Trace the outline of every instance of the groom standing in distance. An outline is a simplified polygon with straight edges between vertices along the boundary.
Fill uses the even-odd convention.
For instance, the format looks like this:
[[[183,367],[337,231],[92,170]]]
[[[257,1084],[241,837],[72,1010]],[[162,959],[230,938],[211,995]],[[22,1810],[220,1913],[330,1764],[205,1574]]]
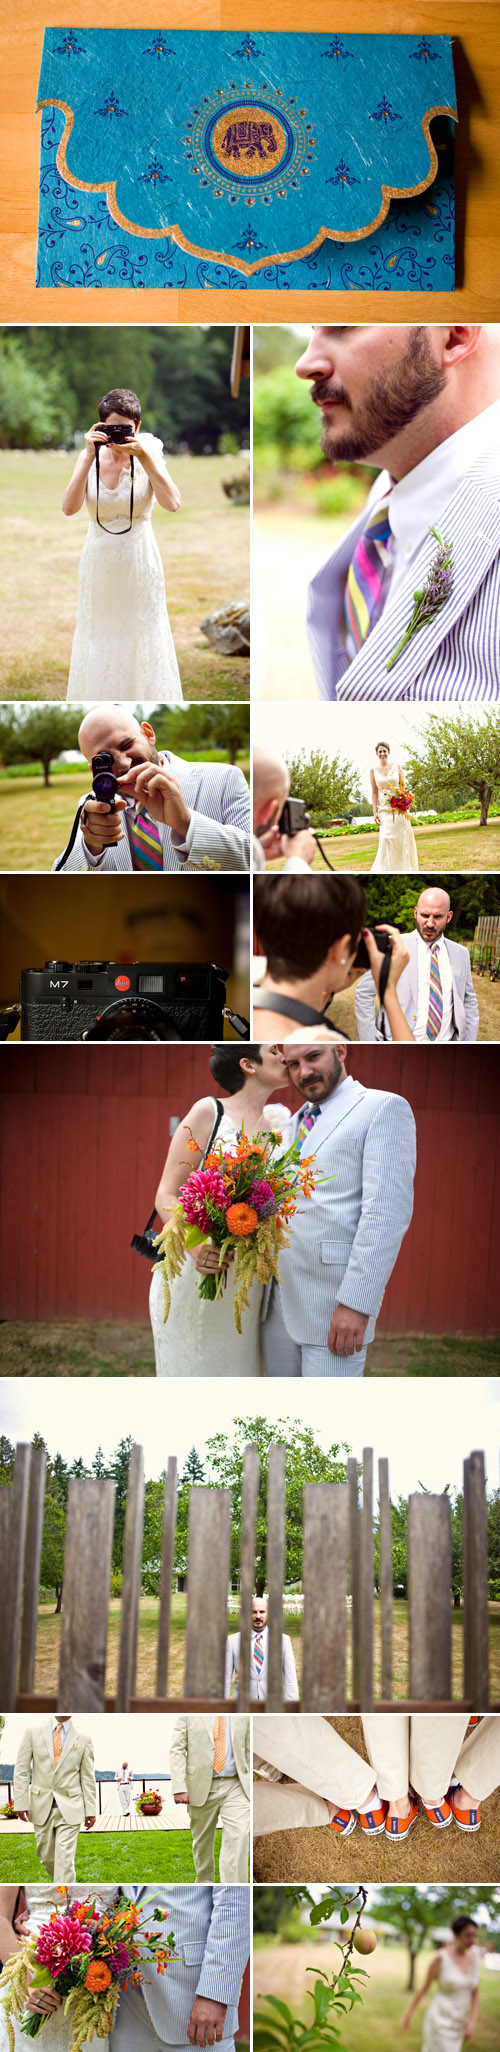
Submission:
[[[296,372],[311,382],[311,398],[322,414],[321,448],[330,461],[363,462],[380,468],[363,511],[310,585],[308,617],[312,656],[320,697],[331,699],[499,701],[500,689],[500,326],[492,325],[383,325],[316,327]],[[452,577],[440,584],[441,600],[388,669],[388,665],[412,618],[415,592],[422,590],[432,569],[434,588],[438,542],[429,530],[437,527],[453,551]]]
[[[279,1252],[280,1285],[272,1284],[263,1323],[263,1351],[267,1375],[361,1376],[384,1293],[412,1215],[416,1149],[415,1121],[408,1101],[393,1092],[366,1089],[346,1072],[347,1046],[319,1043],[294,1046],[291,1042],[284,1051],[290,1081],[305,1100],[291,1130],[305,1155],[313,1157],[314,1195],[295,1212],[289,1246]]]
[[[14,1805],[18,1815],[28,1822],[30,1795],[30,1770],[32,1766],[31,1819],[34,1827],[38,1857],[55,1884],[76,1881],[75,1857],[78,1835],[82,1828],[91,1829],[96,1819],[96,1790],[92,1741],[77,1730],[70,1715],[57,1714],[39,1726],[27,1727],[18,1750],[14,1779]]]

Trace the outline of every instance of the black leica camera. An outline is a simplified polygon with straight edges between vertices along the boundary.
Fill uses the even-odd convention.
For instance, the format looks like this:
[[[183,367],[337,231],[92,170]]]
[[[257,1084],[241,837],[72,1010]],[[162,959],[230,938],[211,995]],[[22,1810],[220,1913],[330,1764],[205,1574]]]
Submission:
[[[299,832],[310,827],[310,816],[303,801],[289,796],[283,806],[278,822],[278,829],[281,834],[292,837]]]
[[[213,963],[126,964],[89,961],[70,963],[56,960],[46,963],[44,968],[22,970],[20,979],[21,1039],[32,1041],[121,1041],[214,1040],[223,1038],[226,972]]]
[[[392,940],[386,932],[376,926],[367,929],[373,933],[379,953],[389,956],[392,951]],[[365,941],[361,936],[355,959],[355,967],[370,970],[370,963]]]
[[[108,803],[110,812],[114,812],[115,806],[115,798],[118,787],[118,781],[113,773],[113,754],[108,751],[101,751],[92,758],[92,787],[95,798],[101,802]]]
[[[127,422],[118,424],[114,424],[103,421],[99,423],[99,429],[105,433],[109,442],[117,444],[123,444],[134,438],[134,431]]]

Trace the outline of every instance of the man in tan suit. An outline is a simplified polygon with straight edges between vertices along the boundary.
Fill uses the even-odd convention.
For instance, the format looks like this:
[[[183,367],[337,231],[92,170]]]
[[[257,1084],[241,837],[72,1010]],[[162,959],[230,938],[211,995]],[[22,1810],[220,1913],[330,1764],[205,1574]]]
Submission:
[[[77,1730],[70,1715],[57,1714],[39,1726],[28,1726],[19,1745],[14,1774],[14,1807],[19,1817],[34,1824],[38,1857],[56,1884],[76,1881],[75,1856],[78,1834],[84,1824],[87,1830],[94,1826],[96,1815],[96,1791],[93,1748],[90,1740]],[[30,1771],[32,1767],[31,1800],[30,1798]]]
[[[193,1714],[180,1716],[176,1720],[170,1751],[170,1768],[174,1801],[189,1806],[195,1869],[197,1882],[212,1882],[215,1876],[214,1861],[215,1834],[219,1820],[223,1829],[220,1859],[220,1881],[226,1883],[247,1882],[250,1814],[250,1741],[248,1716],[240,1714],[231,1715]]]

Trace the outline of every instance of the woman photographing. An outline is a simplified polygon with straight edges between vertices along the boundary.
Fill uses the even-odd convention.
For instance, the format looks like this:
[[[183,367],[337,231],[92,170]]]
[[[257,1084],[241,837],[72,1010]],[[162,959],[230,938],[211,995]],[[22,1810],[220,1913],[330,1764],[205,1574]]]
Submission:
[[[70,517],[87,505],[89,524],[80,562],[78,614],[73,644],[67,695],[68,701],[103,700],[132,701],[143,698],[147,687],[150,697],[166,703],[180,703],[183,695],[166,603],[163,567],[151,520],[154,504],[175,513],[181,504],[179,491],[164,465],[162,441],[148,433],[141,433],[141,405],[135,393],[118,387],[100,399],[97,422],[88,430],[61,508]]]

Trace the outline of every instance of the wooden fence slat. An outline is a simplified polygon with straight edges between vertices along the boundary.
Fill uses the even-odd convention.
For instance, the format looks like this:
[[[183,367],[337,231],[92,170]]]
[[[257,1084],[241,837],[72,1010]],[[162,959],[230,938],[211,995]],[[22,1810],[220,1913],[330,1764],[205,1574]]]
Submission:
[[[131,1696],[135,1694],[141,1578],[145,1480],[143,1447],[134,1444],[131,1449],[128,1474],[123,1554],[123,1566],[117,1696],[117,1708],[121,1713],[129,1710]]]
[[[347,1464],[347,1480],[349,1491],[349,1540],[351,1595],[352,1599],[351,1612],[352,1697],[356,1700],[361,1700],[361,1579],[360,1556],[360,1515],[358,1495],[358,1463],[356,1457],[349,1457]]]
[[[306,1484],[304,1495],[304,1593],[302,1707],[305,1712],[344,1710],[346,1699],[346,1617],[349,1493],[347,1484]]]
[[[60,1708],[74,1712],[104,1710],[105,1674],[115,1489],[113,1481],[72,1479],[69,1486],[64,1576],[58,1701]]]
[[[408,1503],[408,1574],[409,1604],[409,1696],[416,1699],[449,1699],[452,1693],[451,1670],[451,1522],[450,1503],[447,1495],[411,1494]]]
[[[380,1547],[380,1594],[381,1616],[381,1691],[383,1699],[392,1696],[392,1638],[393,1604],[392,1537],[391,1506],[389,1488],[389,1466],[387,1458],[381,1458],[378,1465],[379,1469]]]
[[[2,1490],[3,1505],[1,1535],[2,1585],[2,1611],[0,1641],[0,1705],[5,1712],[15,1708],[20,1638],[23,1578],[28,1508],[30,1462],[31,1449],[29,1444],[19,1444],[16,1448],[12,1482]]]
[[[282,1655],[284,1571],[285,1563],[285,1447],[280,1441],[270,1447],[268,1469],[267,1570],[269,1608],[268,1627],[268,1666],[267,1709],[271,1712],[280,1711],[283,1698],[283,1666]]]
[[[363,1499],[361,1521],[361,1703],[364,1713],[373,1709],[373,1621],[374,1575],[373,1510],[373,1450],[363,1449]]]
[[[231,1492],[207,1487],[197,1487],[192,1490],[190,1504],[187,1585],[187,1610],[185,1672],[185,1694],[192,1697],[223,1696],[224,1686],[230,1553]]]
[[[168,1460],[165,1484],[159,1610],[157,1652],[156,1691],[158,1697],[167,1695],[172,1585],[176,1515],[177,1458],[171,1455]]]
[[[464,1462],[464,1507],[463,1530],[464,1592],[464,1695],[471,1698],[475,1709],[481,1712],[488,1708],[489,1684],[488,1556],[485,1465],[483,1452],[475,1451]]]
[[[252,1616],[252,1600],[254,1585],[255,1541],[259,1478],[259,1458],[256,1448],[250,1445],[245,1448],[244,1459],[242,1501],[242,1532],[240,1566],[240,1639],[238,1681],[238,1710],[248,1711],[250,1702],[250,1667]]]
[[[34,1684],[36,1645],[45,1488],[46,1456],[44,1448],[37,1447],[31,1451],[30,1477],[26,1539],[23,1607],[22,1615],[19,1676],[19,1688],[22,1693],[31,1694]]]

